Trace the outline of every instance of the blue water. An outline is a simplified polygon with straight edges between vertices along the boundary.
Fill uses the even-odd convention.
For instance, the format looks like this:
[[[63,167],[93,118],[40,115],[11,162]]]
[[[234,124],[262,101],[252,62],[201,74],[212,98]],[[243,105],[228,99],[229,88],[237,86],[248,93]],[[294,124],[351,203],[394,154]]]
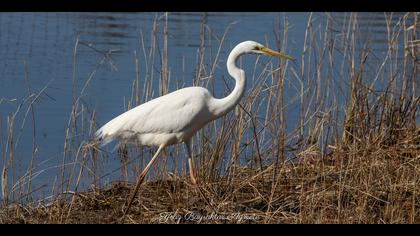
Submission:
[[[217,98],[227,93],[224,83],[220,78],[229,78],[225,68],[225,62],[227,55],[236,44],[245,40],[254,40],[277,49],[276,37],[278,29],[284,30],[284,20],[287,19],[288,25],[286,53],[296,58],[300,58],[303,48],[306,26],[310,13],[169,13],[166,18],[164,13],[0,13],[0,121],[2,144],[2,153],[9,153],[5,148],[7,137],[7,117],[11,117],[22,101],[30,92],[36,93],[46,88],[34,104],[36,148],[35,170],[49,169],[34,178],[34,185],[39,186],[56,181],[57,167],[62,163],[65,135],[74,95],[79,96],[83,88],[82,103],[87,110],[95,110],[96,128],[125,111],[131,95],[131,85],[136,76],[135,52],[139,60],[140,87],[142,88],[146,69],[143,51],[142,37],[147,53],[150,49],[153,21],[157,22],[157,45],[161,53],[163,49],[163,34],[167,19],[168,44],[168,66],[170,73],[170,83],[169,92],[181,87],[193,85],[198,63],[197,53],[200,46],[200,34],[203,28],[206,36],[205,45],[206,49],[205,62],[213,61],[217,54],[220,41],[227,31],[220,52],[212,90]],[[15,146],[15,180],[27,172],[28,164],[32,156],[33,131],[30,107],[25,103],[16,117],[14,133]],[[383,13],[359,13],[359,22],[364,40],[371,40],[371,47],[379,58],[386,53],[386,27]],[[338,36],[351,13],[333,13],[334,19],[332,26]],[[324,30],[327,13],[313,13],[314,30]],[[298,103],[287,108],[287,117],[289,124],[295,124],[299,114]],[[119,166],[120,161],[112,158],[102,161],[103,174]],[[159,68],[155,68],[155,78],[152,85],[154,97],[159,96]],[[256,57],[251,56],[243,59],[243,67],[253,67]],[[285,101],[289,101],[297,94],[290,88],[284,95]],[[106,60],[101,63],[105,53],[112,51],[111,60]],[[77,39],[78,40],[76,64],[73,55]],[[85,132],[78,138],[81,140],[89,138],[89,133]],[[154,62],[157,67],[161,66],[158,55]],[[107,181],[120,178],[117,174]],[[230,88],[234,86],[233,81],[228,81]],[[261,66],[270,59],[262,59]],[[52,188],[44,188],[43,195]],[[289,130],[296,128],[292,125],[287,126]],[[395,14],[393,19],[397,20],[400,15]],[[3,165],[8,156],[3,156]],[[91,72],[95,72],[90,80]]]

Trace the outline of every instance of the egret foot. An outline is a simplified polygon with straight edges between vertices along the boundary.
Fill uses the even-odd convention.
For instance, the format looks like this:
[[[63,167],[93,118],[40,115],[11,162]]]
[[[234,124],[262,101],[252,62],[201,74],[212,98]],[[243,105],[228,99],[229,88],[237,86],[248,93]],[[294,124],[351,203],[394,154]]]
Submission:
[[[188,160],[189,168],[190,177],[192,182],[192,183],[196,189],[199,193],[202,199],[206,202],[208,206],[210,206],[213,212],[215,211],[213,206],[210,202],[206,197],[200,188],[197,181],[195,176],[194,171],[192,160],[190,157]]]
[[[124,211],[124,215],[122,216],[125,216],[128,212],[138,192],[141,185],[144,181],[146,175],[148,171],[157,158],[164,146],[160,146],[153,157],[152,158],[143,171],[139,176],[135,187],[134,190],[130,196],[128,202],[127,206]]]

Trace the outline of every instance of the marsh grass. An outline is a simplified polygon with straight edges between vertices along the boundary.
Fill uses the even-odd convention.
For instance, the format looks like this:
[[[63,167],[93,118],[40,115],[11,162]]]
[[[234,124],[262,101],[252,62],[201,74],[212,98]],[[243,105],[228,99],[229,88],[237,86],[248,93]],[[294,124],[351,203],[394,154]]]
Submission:
[[[253,69],[247,71],[250,86],[245,96],[234,111],[203,128],[193,139],[193,148],[197,178],[205,196],[211,202],[211,208],[190,183],[182,145],[168,147],[142,187],[129,213],[123,217],[123,206],[132,186],[129,177],[140,172],[155,149],[122,143],[117,152],[122,164],[119,170],[126,180],[102,186],[97,171],[101,159],[111,155],[90,140],[97,126],[95,110],[83,103],[83,96],[96,71],[87,78],[80,93],[76,92],[77,51],[80,44],[77,37],[74,50],[73,89],[73,102],[65,135],[62,163],[57,168],[57,180],[51,197],[37,201],[22,202],[22,196],[27,196],[35,190],[29,186],[33,174],[31,165],[24,181],[15,181],[13,172],[14,166],[14,118],[21,107],[0,126],[2,132],[6,133],[6,140],[1,139],[2,153],[2,207],[0,211],[0,223],[420,223],[420,199],[418,195],[420,158],[420,130],[418,126],[419,87],[418,66],[418,13],[408,13],[398,19],[389,14],[384,14],[387,30],[387,51],[383,57],[370,48],[369,41],[361,41],[357,13],[350,13],[340,26],[331,14],[327,14],[325,28],[314,25],[314,15],[310,14],[306,28],[303,51],[295,63],[257,58]],[[142,31],[139,36],[140,50],[133,53],[136,76],[131,85],[132,91],[125,108],[130,108],[170,92],[171,76],[168,52],[168,19],[171,15],[166,13],[154,21],[150,38],[151,45],[147,46]],[[193,85],[206,87],[214,93],[214,83],[223,83],[225,95],[234,88],[227,78],[214,78],[217,66],[224,68],[220,60],[220,52],[229,33],[230,24],[222,36],[216,35],[207,25],[204,13],[197,59],[196,75]],[[287,52],[288,22],[287,17],[279,17],[275,35],[277,48]],[[214,214],[225,216],[234,214],[251,215],[253,219],[246,219],[215,217],[201,221],[188,218],[192,213],[203,216]],[[295,122],[290,122],[287,111],[292,106],[298,107],[299,117]],[[107,63],[113,68],[111,51],[105,53],[97,68]],[[90,178],[94,184],[90,189],[79,189],[82,178]],[[32,105],[33,96],[29,105],[35,127],[35,109]],[[217,52],[212,52],[208,44],[216,44]],[[189,82],[183,80],[178,87],[190,86]],[[16,196],[16,188],[9,185],[20,186],[20,196]],[[152,89],[155,83],[159,84],[157,92]],[[294,91],[292,98],[285,90]]]

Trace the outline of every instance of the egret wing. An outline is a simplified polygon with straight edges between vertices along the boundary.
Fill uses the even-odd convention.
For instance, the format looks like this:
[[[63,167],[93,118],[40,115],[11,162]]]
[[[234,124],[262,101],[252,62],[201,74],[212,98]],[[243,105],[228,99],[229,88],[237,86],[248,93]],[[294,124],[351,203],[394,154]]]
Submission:
[[[152,134],[183,132],[200,124],[206,119],[207,110],[206,103],[209,93],[206,89],[198,87],[191,87],[175,91],[175,92],[157,98],[136,107],[122,114],[110,121],[98,130],[96,135],[99,139],[103,139],[106,144],[114,138],[127,138],[139,134]]]

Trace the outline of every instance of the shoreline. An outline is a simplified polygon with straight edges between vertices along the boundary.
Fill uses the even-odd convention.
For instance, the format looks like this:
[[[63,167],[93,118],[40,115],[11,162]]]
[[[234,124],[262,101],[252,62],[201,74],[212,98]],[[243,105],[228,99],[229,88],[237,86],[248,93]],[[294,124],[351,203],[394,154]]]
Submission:
[[[122,208],[132,189],[132,183],[119,182],[113,183],[102,189],[95,189],[85,192],[76,193],[71,197],[66,199],[58,197],[49,204],[40,204],[36,206],[14,204],[0,207],[0,223],[150,223],[154,224],[167,223],[205,224],[210,223],[336,223],[420,223],[420,199],[417,188],[419,186],[418,169],[420,165],[420,149],[415,142],[409,149],[398,145],[386,148],[379,147],[368,152],[337,151],[323,158],[316,156],[307,156],[295,163],[283,163],[277,169],[275,165],[266,166],[262,172],[250,168],[238,167],[234,175],[214,178],[199,176],[199,185],[213,206],[208,206],[192,185],[188,175],[177,176],[169,175],[165,179],[149,181],[143,184],[128,214],[124,216]]]

